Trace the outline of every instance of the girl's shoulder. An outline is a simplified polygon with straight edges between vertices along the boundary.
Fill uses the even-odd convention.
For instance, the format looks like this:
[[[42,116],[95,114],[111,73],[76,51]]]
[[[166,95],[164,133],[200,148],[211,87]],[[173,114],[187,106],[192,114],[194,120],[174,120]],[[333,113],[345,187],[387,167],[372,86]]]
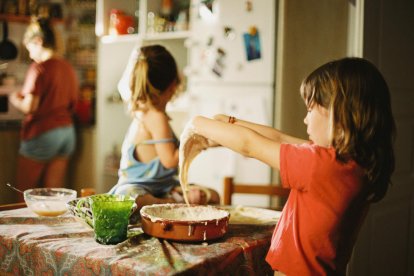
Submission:
[[[283,144],[283,153],[285,156],[288,155],[290,159],[294,159],[296,162],[304,164],[313,164],[317,167],[321,167],[333,169],[343,168],[348,169],[357,170],[361,170],[360,166],[359,166],[355,160],[351,159],[347,159],[339,158],[334,147],[322,147],[312,143],[305,143],[303,144]]]
[[[144,112],[141,113],[140,121],[148,128],[154,127],[157,126],[168,125],[170,120],[168,116],[165,112],[160,111],[156,109],[149,109]]]
[[[294,144],[286,143],[282,145],[285,146],[295,148],[300,151],[307,151],[311,153],[324,153],[330,155],[335,155],[335,149],[332,147],[323,147],[313,143],[314,142],[308,142],[299,144]]]
[[[39,66],[45,70],[50,70],[48,71],[55,70],[65,70],[66,73],[71,72],[75,73],[75,72],[72,65],[65,59],[63,57],[57,56],[52,56],[52,57],[40,63],[39,62]]]

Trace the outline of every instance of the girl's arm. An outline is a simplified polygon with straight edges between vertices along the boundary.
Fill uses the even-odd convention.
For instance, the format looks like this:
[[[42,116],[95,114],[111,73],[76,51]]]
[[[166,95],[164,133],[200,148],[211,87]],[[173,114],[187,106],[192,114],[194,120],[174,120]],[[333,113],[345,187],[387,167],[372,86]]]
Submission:
[[[167,115],[163,112],[155,111],[151,111],[146,114],[145,122],[145,126],[151,134],[152,139],[156,140],[173,138],[173,133],[171,128],[169,124],[169,119]],[[154,145],[155,147],[156,153],[165,168],[176,168],[178,165],[178,160],[179,150],[174,142],[170,142],[168,143],[158,143]]]
[[[39,105],[39,96],[31,94],[28,94],[24,96],[17,92],[15,92],[10,95],[9,101],[11,102],[12,106],[13,105],[20,111],[25,114],[29,114],[36,111]]]
[[[263,125],[258,124],[238,119],[235,119],[233,124],[242,126],[251,129],[272,140],[277,141],[281,143],[300,144],[308,142],[307,140],[302,139],[288,135],[276,129],[269,126]],[[218,114],[214,116],[214,119],[224,122],[229,122],[229,116],[222,114]]]
[[[282,132],[260,125],[238,120],[233,125],[227,122],[224,117],[218,118],[216,115],[216,120],[210,119],[201,116],[197,116],[191,121],[195,129],[195,132],[219,144],[243,155],[247,157],[254,158],[263,162],[276,169],[280,169],[280,147],[281,143],[294,143],[307,142],[307,141],[292,137],[282,133]]]

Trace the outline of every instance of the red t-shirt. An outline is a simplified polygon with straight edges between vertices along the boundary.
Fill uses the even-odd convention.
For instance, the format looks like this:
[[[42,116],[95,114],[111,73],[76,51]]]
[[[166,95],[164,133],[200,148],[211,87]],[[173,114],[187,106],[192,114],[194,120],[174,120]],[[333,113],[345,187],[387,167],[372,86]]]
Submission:
[[[73,124],[72,118],[73,112],[78,95],[78,83],[75,71],[71,65],[63,59],[59,58],[52,58],[40,63],[33,62],[28,69],[22,89],[22,96],[30,94],[39,96],[39,105],[37,110],[33,113],[26,116],[23,121],[23,125],[21,135],[23,140],[30,139],[53,128],[71,125]]]
[[[288,275],[339,275],[344,274],[360,224],[365,216],[367,206],[363,192],[364,178],[362,169],[353,161],[342,163],[335,158],[336,154],[333,148],[325,148],[310,144],[294,145],[282,143],[280,153],[280,173],[283,186],[292,189],[280,219],[273,234],[270,249],[265,260],[275,269]]]

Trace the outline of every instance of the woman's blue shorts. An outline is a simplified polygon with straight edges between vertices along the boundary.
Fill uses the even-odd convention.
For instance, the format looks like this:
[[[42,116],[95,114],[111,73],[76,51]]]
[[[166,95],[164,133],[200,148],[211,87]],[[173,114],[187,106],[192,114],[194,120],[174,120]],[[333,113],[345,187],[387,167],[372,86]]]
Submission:
[[[76,136],[74,126],[67,126],[53,129],[39,135],[29,140],[25,140],[21,142],[19,152],[22,155],[33,160],[46,161],[50,160],[56,157],[68,157],[74,152],[76,144]]]

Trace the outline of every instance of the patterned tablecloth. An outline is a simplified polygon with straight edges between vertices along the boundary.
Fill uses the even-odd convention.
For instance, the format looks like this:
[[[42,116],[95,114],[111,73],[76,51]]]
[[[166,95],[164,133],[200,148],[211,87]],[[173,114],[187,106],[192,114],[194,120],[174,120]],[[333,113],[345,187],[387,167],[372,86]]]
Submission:
[[[175,274],[186,275],[274,275],[270,267],[265,261],[265,257],[268,250],[274,225],[229,225],[229,230],[223,238],[205,243],[187,243],[173,242],[152,237],[144,234],[139,226],[131,227],[128,241],[115,245],[101,245],[94,240],[93,230],[86,226],[71,215],[56,218],[38,217],[26,208],[0,212],[0,275],[171,275]]]

